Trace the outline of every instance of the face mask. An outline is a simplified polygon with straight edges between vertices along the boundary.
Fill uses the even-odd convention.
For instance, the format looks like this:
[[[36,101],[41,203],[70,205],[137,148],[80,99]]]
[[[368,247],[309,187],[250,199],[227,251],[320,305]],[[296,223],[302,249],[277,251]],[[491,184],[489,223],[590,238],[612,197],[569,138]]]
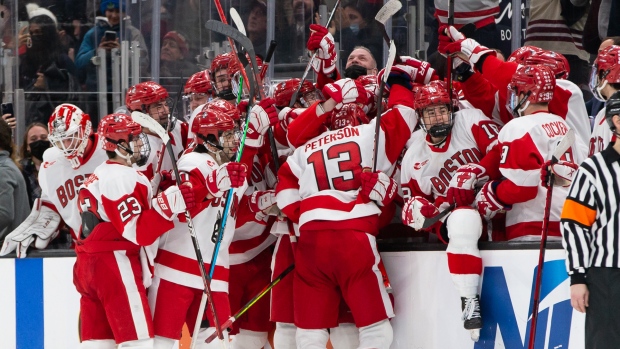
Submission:
[[[45,41],[46,41],[43,35],[31,35],[32,47],[33,48],[39,50],[44,49],[45,47]]]
[[[367,75],[367,69],[359,65],[354,64],[345,69],[344,76],[347,78],[356,79],[360,76]]]
[[[354,34],[358,34],[360,30],[359,24],[351,24],[349,28],[350,28],[350,29],[353,33]]]
[[[30,150],[30,154],[36,158],[41,161],[43,161],[43,154],[47,149],[51,147],[51,142],[47,140],[38,140],[31,143],[29,143]]]

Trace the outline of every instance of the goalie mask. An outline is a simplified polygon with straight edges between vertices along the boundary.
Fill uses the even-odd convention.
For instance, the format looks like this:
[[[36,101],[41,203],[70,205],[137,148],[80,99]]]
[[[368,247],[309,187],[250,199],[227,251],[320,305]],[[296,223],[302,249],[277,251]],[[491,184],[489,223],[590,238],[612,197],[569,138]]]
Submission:
[[[612,45],[599,52],[599,53],[592,67],[589,84],[590,89],[594,96],[600,101],[606,101],[606,97],[602,95],[602,91],[608,83],[620,84],[620,46]]]
[[[132,120],[130,116],[123,114],[110,114],[102,119],[99,126],[99,133],[103,140],[103,149],[106,151],[114,152],[120,157],[126,160],[128,166],[134,164],[140,167],[147,163],[150,153],[150,145],[147,136],[143,133],[140,125]]]
[[[66,159],[70,161],[72,168],[77,168],[81,166],[85,150],[89,141],[89,137],[92,133],[92,126],[89,115],[84,113],[81,109],[74,105],[65,103],[57,106],[50,118],[48,125],[49,134],[48,138],[54,146],[61,150]]]
[[[415,95],[414,106],[421,120],[420,125],[423,130],[432,137],[445,139],[449,134],[453,126],[453,115],[450,107],[452,103],[452,110],[456,110],[456,100],[451,100],[446,85],[443,81],[433,81],[427,85],[417,86],[414,91]],[[457,96],[454,92],[452,96]]]
[[[174,127],[174,121],[170,113],[170,107],[172,104],[169,99],[169,95],[166,89],[158,83],[152,81],[148,81],[132,86],[128,91],[126,97],[126,105],[130,111],[140,111],[149,115],[161,125],[164,129],[168,129],[168,123],[173,122],[170,126],[171,131]]]
[[[511,81],[508,85],[507,103],[507,107],[514,117],[518,117],[523,116],[523,113],[531,103],[547,103],[552,100],[555,87],[555,79],[553,71],[548,67],[544,65],[533,65],[531,66],[520,66],[513,76]]]
[[[196,136],[196,142],[198,146],[202,146],[207,150],[216,154],[218,162],[226,162],[234,156],[238,149],[239,145],[239,140],[235,131],[235,123],[229,114],[211,106],[211,104],[207,104],[193,112],[191,130]],[[219,154],[221,150],[227,157],[226,161],[221,161]]]

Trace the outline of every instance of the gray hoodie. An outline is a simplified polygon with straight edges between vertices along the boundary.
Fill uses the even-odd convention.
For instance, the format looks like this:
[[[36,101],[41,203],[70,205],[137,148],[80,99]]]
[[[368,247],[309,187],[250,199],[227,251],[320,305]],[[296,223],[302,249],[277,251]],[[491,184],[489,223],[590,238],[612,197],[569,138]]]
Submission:
[[[12,160],[8,151],[0,150],[0,244],[4,241],[5,236],[7,235],[22,223],[30,213],[30,209],[26,185],[23,175]]]

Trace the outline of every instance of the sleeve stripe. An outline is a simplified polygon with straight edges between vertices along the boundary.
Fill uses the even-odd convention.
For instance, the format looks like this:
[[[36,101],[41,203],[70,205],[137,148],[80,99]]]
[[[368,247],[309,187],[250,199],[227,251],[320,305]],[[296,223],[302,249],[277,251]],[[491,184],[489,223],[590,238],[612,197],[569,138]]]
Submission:
[[[587,228],[591,227],[594,222],[596,218],[596,210],[595,210],[584,205],[571,199],[572,198],[567,198],[564,204],[561,216],[561,219],[565,220],[571,220]]]

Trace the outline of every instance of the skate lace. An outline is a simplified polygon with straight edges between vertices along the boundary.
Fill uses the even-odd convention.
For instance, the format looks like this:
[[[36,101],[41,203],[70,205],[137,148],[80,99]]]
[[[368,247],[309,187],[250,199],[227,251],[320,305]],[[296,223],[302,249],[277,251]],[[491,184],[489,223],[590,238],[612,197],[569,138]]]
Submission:
[[[480,308],[479,303],[476,298],[471,297],[473,298],[466,298],[465,301],[465,306],[463,310],[462,317],[462,321],[468,320],[474,318],[480,317]]]

